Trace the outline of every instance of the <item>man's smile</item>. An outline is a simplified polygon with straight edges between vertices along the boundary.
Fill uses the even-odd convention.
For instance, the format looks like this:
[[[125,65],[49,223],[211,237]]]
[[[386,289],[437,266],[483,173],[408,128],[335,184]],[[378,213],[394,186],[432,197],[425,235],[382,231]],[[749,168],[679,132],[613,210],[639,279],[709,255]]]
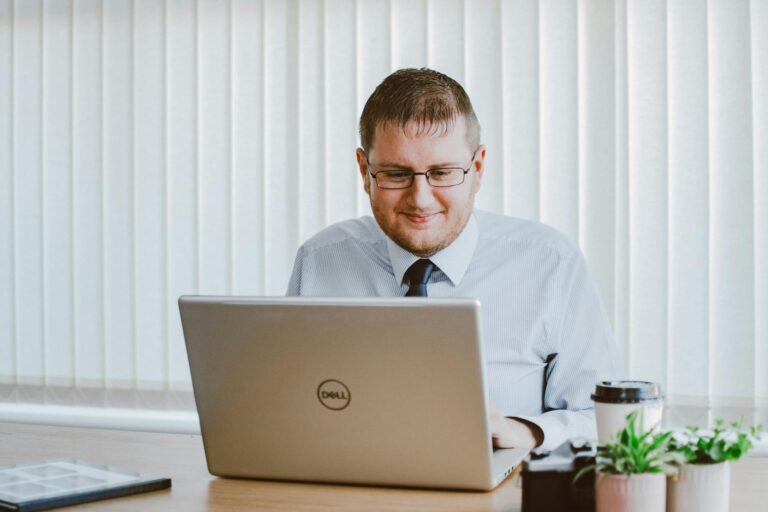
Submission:
[[[440,212],[430,213],[411,213],[403,212],[403,215],[412,223],[419,225],[425,225],[436,219]]]

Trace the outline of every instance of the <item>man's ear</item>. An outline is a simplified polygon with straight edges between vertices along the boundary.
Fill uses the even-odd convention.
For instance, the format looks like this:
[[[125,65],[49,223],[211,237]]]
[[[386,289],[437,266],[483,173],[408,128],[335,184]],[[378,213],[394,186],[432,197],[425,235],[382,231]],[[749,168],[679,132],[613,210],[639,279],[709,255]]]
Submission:
[[[364,189],[366,194],[370,195],[370,176],[368,170],[367,161],[365,151],[361,148],[357,148],[356,152],[356,156],[357,162],[359,168],[359,172],[363,180]]]
[[[472,168],[475,174],[473,184],[473,189],[475,193],[479,190],[481,183],[485,167],[484,162],[486,154],[486,147],[481,144],[476,151],[475,158],[472,163]]]

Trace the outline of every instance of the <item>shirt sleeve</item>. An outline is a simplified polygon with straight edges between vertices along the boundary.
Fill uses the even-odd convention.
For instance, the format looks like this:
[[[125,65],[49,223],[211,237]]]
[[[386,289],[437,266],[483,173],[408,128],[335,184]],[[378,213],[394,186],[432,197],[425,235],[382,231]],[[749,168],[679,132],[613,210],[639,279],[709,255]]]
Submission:
[[[576,251],[563,259],[556,274],[554,314],[552,320],[553,346],[558,348],[548,367],[543,399],[543,414],[536,416],[519,416],[541,428],[545,438],[537,451],[550,451],[569,439],[579,437],[593,440],[597,438],[593,403],[590,397],[598,381],[625,378],[625,372],[622,359],[596,286],[588,274],[584,259],[580,251]]]
[[[305,254],[304,248],[303,246],[298,249],[294,264],[293,269],[286,292],[286,296],[302,296],[302,277],[304,272]]]

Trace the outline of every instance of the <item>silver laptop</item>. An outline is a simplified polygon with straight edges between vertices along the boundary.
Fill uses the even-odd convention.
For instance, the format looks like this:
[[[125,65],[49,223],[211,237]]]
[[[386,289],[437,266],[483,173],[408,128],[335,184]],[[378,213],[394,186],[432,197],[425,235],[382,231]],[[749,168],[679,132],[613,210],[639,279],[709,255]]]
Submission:
[[[186,296],[178,299],[209,472],[220,476],[360,484],[489,490],[500,484],[528,454],[522,449],[493,450],[489,431],[487,391],[478,301],[465,299],[373,298],[338,299],[322,298],[255,298]]]

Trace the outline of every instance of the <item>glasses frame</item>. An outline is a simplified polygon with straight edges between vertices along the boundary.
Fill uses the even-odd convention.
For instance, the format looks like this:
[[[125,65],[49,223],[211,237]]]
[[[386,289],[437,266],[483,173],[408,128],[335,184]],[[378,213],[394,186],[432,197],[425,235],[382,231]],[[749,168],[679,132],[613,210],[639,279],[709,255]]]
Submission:
[[[371,171],[372,167],[366,153],[366,161],[368,168],[368,174],[373,178],[376,183],[377,188],[384,190],[404,190],[412,187],[416,176],[420,175],[424,175],[427,182],[431,187],[438,188],[448,188],[461,185],[466,181],[466,175],[472,169],[478,148],[477,147],[473,153],[469,167],[465,169],[460,167],[445,167],[430,169],[425,172],[416,172],[410,171],[410,180],[407,186],[401,187],[384,187],[380,185],[377,179],[377,175],[389,171],[385,170],[381,170],[375,173]],[[450,185],[436,185],[431,183],[429,177],[431,171],[444,170],[446,169],[462,170],[462,180],[458,183]]]

